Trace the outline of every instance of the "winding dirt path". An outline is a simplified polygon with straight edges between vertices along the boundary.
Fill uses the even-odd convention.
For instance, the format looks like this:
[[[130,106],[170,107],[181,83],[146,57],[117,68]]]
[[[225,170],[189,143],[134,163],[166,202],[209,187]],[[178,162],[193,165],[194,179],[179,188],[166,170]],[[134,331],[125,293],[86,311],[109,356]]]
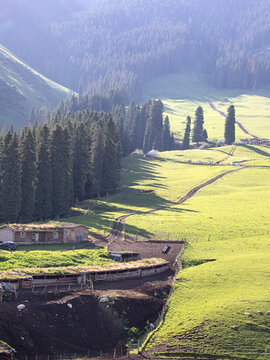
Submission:
[[[220,160],[216,161],[215,164],[216,165],[217,165],[225,161],[232,156],[233,156],[234,152],[235,152],[237,147],[235,145],[226,156]]]
[[[219,179],[231,173],[249,168],[249,166],[243,166],[243,167],[231,170],[224,172],[205,182],[193,188],[184,196],[180,198],[174,203],[168,205],[164,205],[148,211],[144,212],[138,212],[125,215],[119,217],[115,219],[112,230],[110,234],[107,239],[110,243],[122,241],[122,232],[124,224],[129,217],[136,215],[144,215],[153,213],[170,208],[172,206],[181,204],[185,202],[192,197],[201,189],[213,183]]]
[[[238,121],[235,122],[238,126],[245,134],[250,136],[254,138],[255,139],[261,139],[261,138],[253,134],[249,133],[247,129]],[[212,109],[217,112],[222,116],[225,118],[226,118],[226,114],[223,112],[217,109],[215,105],[210,101],[209,100],[209,104]]]

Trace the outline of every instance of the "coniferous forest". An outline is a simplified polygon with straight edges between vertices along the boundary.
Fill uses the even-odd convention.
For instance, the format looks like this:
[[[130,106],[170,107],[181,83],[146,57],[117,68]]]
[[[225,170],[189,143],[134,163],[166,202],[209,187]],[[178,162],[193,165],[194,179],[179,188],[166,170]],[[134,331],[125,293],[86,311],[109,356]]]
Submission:
[[[269,1],[237,0],[170,0],[166,1],[150,0],[146,1],[140,0],[131,1],[123,0],[60,0],[56,1],[50,0],[11,0],[1,4],[1,15],[0,42],[41,73],[70,88],[83,94],[107,93],[111,89],[124,89],[128,101],[141,98],[143,83],[157,76],[178,71],[185,67],[205,72],[211,84],[224,88],[252,88],[270,82],[269,42],[270,32],[269,22],[270,6]]]
[[[43,125],[34,124],[25,128],[18,133],[11,128],[7,133],[1,136],[1,154],[0,161],[1,171],[0,206],[1,222],[28,222],[35,220],[58,217],[69,213],[69,208],[78,201],[113,193],[121,188],[121,157],[139,148],[147,152],[153,148],[160,150],[169,150],[173,148],[174,140],[170,130],[168,116],[163,120],[163,105],[161,101],[153,100],[140,107],[133,100],[127,110],[121,105],[113,105],[111,100],[99,96],[100,103],[95,99],[74,97],[59,104],[59,109],[47,112],[47,122]],[[107,102],[111,112],[97,111],[87,109],[94,101],[101,109]],[[85,110],[78,109],[85,106]]]

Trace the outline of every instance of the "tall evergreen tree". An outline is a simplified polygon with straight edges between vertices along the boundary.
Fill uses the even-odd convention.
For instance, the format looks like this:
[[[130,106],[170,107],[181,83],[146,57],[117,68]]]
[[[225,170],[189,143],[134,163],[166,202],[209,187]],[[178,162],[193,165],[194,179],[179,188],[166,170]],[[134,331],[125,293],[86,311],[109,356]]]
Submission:
[[[72,140],[71,131],[69,131],[69,127],[65,127],[63,130],[63,145],[62,149],[63,155],[64,180],[64,208],[63,210],[65,214],[69,209],[72,204],[73,206],[74,200],[73,177],[72,159],[72,155],[71,151],[72,147]]]
[[[92,188],[93,194],[100,195],[102,189],[103,173],[104,152],[103,127],[100,121],[99,123],[94,124],[92,131],[91,155],[91,162],[92,184]]]
[[[74,197],[79,200],[83,199],[85,195],[85,187],[87,179],[87,174],[89,173],[90,161],[90,141],[88,132],[84,123],[80,123],[77,127],[75,131],[74,145],[73,166],[73,177]]]
[[[24,222],[28,222],[33,219],[35,200],[35,192],[36,170],[36,146],[34,137],[32,132],[29,128],[25,134],[22,144],[21,151],[21,200],[20,219]]]
[[[66,165],[64,149],[64,131],[62,127],[58,123],[52,133],[51,154],[52,183],[52,208],[54,216],[58,216],[65,213],[66,209],[66,197],[65,199],[66,191],[66,171],[65,167]]]
[[[106,193],[108,192],[110,193],[114,191],[118,186],[120,182],[120,169],[121,149],[119,146],[120,142],[119,141],[119,136],[118,132],[111,118],[105,125],[104,134],[104,153],[103,168],[103,172],[102,191]]]
[[[204,121],[203,110],[201,106],[199,106],[196,110],[192,136],[192,141],[197,143],[197,144],[201,141],[203,141],[203,127]]]
[[[187,116],[186,125],[185,130],[184,137],[182,145],[182,149],[184,150],[189,148],[190,142],[190,138],[191,124],[191,120],[190,116]]]
[[[2,171],[2,185],[1,208],[1,215],[2,221],[7,222],[13,222],[18,220],[19,213],[20,209],[21,198],[20,183],[20,165],[18,135],[12,131],[9,131],[5,137],[4,142],[3,152]]]
[[[171,140],[170,125],[168,116],[166,116],[164,121],[162,133],[162,150],[165,151],[171,150],[172,142]]]
[[[224,131],[225,142],[226,144],[231,145],[235,140],[235,109],[233,105],[231,105],[228,109],[225,124],[225,133]]]
[[[206,129],[204,129],[203,132],[203,141],[206,142],[208,141],[208,134]]]
[[[51,160],[50,156],[51,140],[50,131],[46,124],[42,128],[38,136],[37,166],[37,174],[36,193],[35,216],[39,219],[41,219],[52,216],[52,181]]]

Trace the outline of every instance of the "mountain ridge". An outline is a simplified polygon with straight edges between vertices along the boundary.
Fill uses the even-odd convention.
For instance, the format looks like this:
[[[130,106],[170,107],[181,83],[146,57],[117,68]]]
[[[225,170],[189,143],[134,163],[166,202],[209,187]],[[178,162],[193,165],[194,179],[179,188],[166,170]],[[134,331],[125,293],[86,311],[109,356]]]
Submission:
[[[0,128],[2,128],[4,124],[8,125],[13,124],[16,128],[21,127],[29,122],[29,116],[32,108],[36,108],[56,106],[60,100],[77,93],[47,78],[26,64],[18,58],[4,46],[0,44]]]

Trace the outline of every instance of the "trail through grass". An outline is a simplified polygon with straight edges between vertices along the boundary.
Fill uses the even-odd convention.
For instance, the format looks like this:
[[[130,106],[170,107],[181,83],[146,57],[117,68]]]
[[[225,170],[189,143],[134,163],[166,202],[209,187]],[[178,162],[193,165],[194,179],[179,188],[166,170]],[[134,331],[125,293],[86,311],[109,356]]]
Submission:
[[[147,101],[153,98],[158,98],[162,100],[165,106],[165,114],[169,116],[172,130],[178,138],[182,138],[184,131],[186,118],[189,114],[194,120],[195,109],[199,106],[203,106],[205,121],[205,127],[208,132],[209,139],[218,139],[224,136],[224,118],[210,107],[209,100],[220,110],[226,113],[229,106],[233,104],[236,110],[236,119],[246,127],[249,132],[261,137],[270,138],[270,88],[263,88],[258,90],[250,91],[238,89],[234,90],[226,89],[218,89],[209,85],[207,81],[207,77],[203,74],[198,72],[193,72],[186,69],[182,72],[159,77],[149,82],[144,88],[143,101]],[[236,139],[248,137],[237,126],[236,131]]]

